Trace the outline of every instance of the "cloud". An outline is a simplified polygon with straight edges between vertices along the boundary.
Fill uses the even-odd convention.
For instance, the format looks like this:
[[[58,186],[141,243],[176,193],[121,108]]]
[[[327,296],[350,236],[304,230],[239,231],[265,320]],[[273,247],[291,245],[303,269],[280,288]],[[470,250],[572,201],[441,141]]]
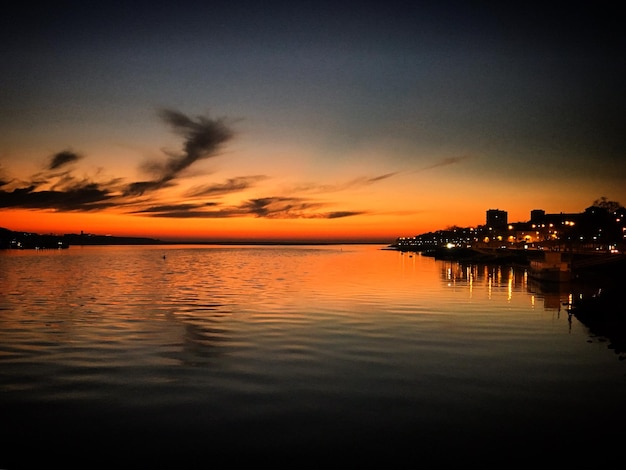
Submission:
[[[333,219],[365,214],[365,211],[322,211],[329,204],[296,197],[266,197],[251,199],[244,201],[239,205],[225,207],[213,202],[207,203],[162,205],[149,207],[131,212],[152,217],[179,218],[213,218],[252,217],[274,219]]]
[[[227,218],[245,216],[246,214],[240,210],[234,207],[228,208],[217,208],[218,204],[209,202],[201,204],[187,204],[155,206],[133,212],[133,213],[151,217],[164,218],[173,218],[184,219],[193,218],[212,219]]]
[[[199,116],[195,121],[180,112],[168,109],[164,109],[159,112],[163,120],[171,126],[175,133],[181,135],[184,139],[183,147],[184,151],[181,155],[172,155],[161,167],[155,166],[162,171],[161,180],[167,181],[175,177],[199,159],[215,156],[217,151],[222,145],[233,137],[233,132],[226,124],[223,119],[211,119]]]
[[[323,193],[336,192],[368,186],[392,177],[398,174],[397,172],[393,172],[371,177],[361,177],[355,178],[346,182],[331,185],[327,184],[314,184],[298,185],[292,190],[298,192]]]
[[[350,217],[358,215],[363,215],[367,213],[363,211],[337,211],[333,212],[325,213],[324,218],[333,219],[339,218]]]
[[[215,196],[239,192],[252,187],[254,183],[267,179],[269,177],[262,175],[254,175],[252,176],[244,176],[229,178],[225,183],[218,183],[193,187],[185,193],[185,197]]]
[[[134,182],[129,184],[124,188],[123,193],[124,196],[142,196],[144,193],[151,192],[161,189],[173,186],[173,183],[169,183],[168,181],[157,180],[159,181],[146,181]]]
[[[0,191],[0,207],[6,208],[13,207],[36,209],[53,209],[59,211],[91,211],[100,210],[114,206],[115,203],[107,190],[103,190],[96,184],[91,184],[60,191],[45,190],[41,191],[33,191],[37,186],[32,186],[16,189],[11,192],[4,192]]]
[[[394,176],[398,173],[396,172],[391,172],[393,173],[389,173],[370,178],[365,179],[365,184],[372,184],[389,178]]]
[[[58,152],[58,153],[50,157],[50,161],[47,167],[48,170],[54,170],[73,162],[80,160],[83,156],[68,150]]]
[[[213,207],[217,205],[217,203],[211,202],[206,203],[190,204],[189,203],[152,206],[130,212],[133,214],[143,214],[160,217],[185,218],[195,217],[199,215],[206,214],[206,212],[202,211],[208,207]]]
[[[130,183],[124,192],[126,196],[142,195],[147,192],[172,186],[171,182],[198,160],[216,156],[218,151],[225,143],[233,138],[234,133],[227,125],[224,119],[212,119],[200,116],[193,120],[179,111],[168,109],[161,109],[159,114],[163,121],[171,127],[173,131],[183,137],[183,152],[179,154],[170,153],[165,161],[157,160],[151,160],[143,163],[142,168],[156,176],[153,180]]]
[[[327,204],[294,197],[268,197],[262,198],[251,199],[244,203],[240,208],[257,217],[270,218],[290,219],[303,218],[335,218],[346,217],[354,215],[363,214],[364,212],[351,211],[333,212],[319,212],[318,210],[326,206]]]
[[[398,173],[394,172],[392,173],[388,173],[372,177],[362,177],[356,178],[343,185],[337,187],[340,190],[357,187],[368,186],[374,184],[392,177]]]
[[[469,156],[459,156],[457,157],[451,157],[445,158],[428,166],[422,168],[417,171],[423,171],[437,168],[451,165],[459,163],[469,158]]]
[[[233,131],[228,127],[223,119],[212,119],[201,116],[193,119],[175,110],[164,109],[159,112],[161,117],[175,132],[183,137],[183,150],[178,154],[169,154],[165,161],[155,160],[145,163],[144,167],[149,167],[158,175],[153,179],[123,184],[122,180],[118,178],[105,182],[92,181],[86,178],[78,179],[65,167],[83,158],[81,154],[68,150],[64,150],[51,156],[42,171],[32,176],[29,181],[19,183],[1,177],[0,187],[6,189],[0,192],[0,207],[7,207],[67,211],[93,211],[114,206],[142,202],[136,198],[150,192],[174,186],[181,172],[188,168],[198,160],[215,156],[222,145],[233,137]],[[13,186],[12,190],[7,190],[8,185]]]
[[[337,184],[311,184],[290,189],[289,196],[255,197],[228,206],[208,199],[245,191],[270,178],[266,175],[245,175],[228,178],[221,182],[198,185],[189,189],[182,195],[183,201],[162,190],[175,187],[190,167],[200,160],[215,157],[226,143],[233,138],[234,133],[224,119],[213,119],[201,116],[193,118],[172,109],[162,109],[159,113],[160,118],[177,134],[182,137],[182,150],[175,152],[167,151],[164,159],[152,159],[143,163],[142,169],[151,173],[151,177],[142,180],[127,182],[120,178],[106,179],[91,177],[77,177],[70,165],[82,159],[82,155],[70,150],[64,150],[49,157],[42,171],[30,177],[27,182],[6,178],[4,169],[0,167],[0,208],[14,208],[37,209],[65,212],[91,212],[112,209],[129,214],[148,217],[175,218],[216,218],[249,217],[276,219],[335,219],[368,213],[360,210],[327,210],[333,204],[301,196],[305,193],[327,193],[368,186],[392,177],[397,173],[387,173],[369,177],[360,177]]]
[[[258,217],[273,218],[292,218],[296,213],[301,214],[304,210],[308,211],[321,207],[320,203],[311,203],[301,198],[285,197],[266,197],[251,199],[240,206],[248,212]],[[292,217],[287,217],[289,213]]]

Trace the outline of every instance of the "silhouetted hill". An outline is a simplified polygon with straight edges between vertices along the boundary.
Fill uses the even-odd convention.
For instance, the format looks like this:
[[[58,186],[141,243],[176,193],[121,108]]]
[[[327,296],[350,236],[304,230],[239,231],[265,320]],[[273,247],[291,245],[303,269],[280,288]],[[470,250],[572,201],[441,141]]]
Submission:
[[[156,239],[145,237],[125,237],[104,235],[82,234],[64,234],[62,239],[70,245],[147,245],[162,244],[166,242]]]
[[[96,245],[153,245],[166,243],[157,239],[142,237],[123,237],[103,235],[83,234],[45,235],[34,233],[13,231],[5,228],[0,227],[0,249],[34,249],[38,248],[45,249],[63,249],[73,245],[75,246]]]

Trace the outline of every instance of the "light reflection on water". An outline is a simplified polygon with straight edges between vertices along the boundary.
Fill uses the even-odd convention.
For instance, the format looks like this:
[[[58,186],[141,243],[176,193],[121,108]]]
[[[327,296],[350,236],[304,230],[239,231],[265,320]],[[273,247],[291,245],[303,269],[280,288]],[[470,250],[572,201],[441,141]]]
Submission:
[[[488,266],[469,266],[362,245],[326,246],[171,246],[72,247],[61,251],[0,251],[0,411],[11,416],[1,436],[7,442],[24,439],[45,442],[59,435],[99,450],[112,432],[144,458],[168,456],[200,458],[200,449],[249,452],[265,450],[274,455],[292,450],[321,457],[331,448],[356,458],[377,449],[389,459],[395,451],[445,454],[449,446],[466,444],[466,451],[491,453],[476,443],[478,437],[491,439],[494,446],[534,434],[523,455],[545,450],[545,435],[605,422],[624,411],[625,363],[618,361],[604,343],[589,343],[589,331],[567,313],[568,291],[544,291],[530,282],[522,269]]]

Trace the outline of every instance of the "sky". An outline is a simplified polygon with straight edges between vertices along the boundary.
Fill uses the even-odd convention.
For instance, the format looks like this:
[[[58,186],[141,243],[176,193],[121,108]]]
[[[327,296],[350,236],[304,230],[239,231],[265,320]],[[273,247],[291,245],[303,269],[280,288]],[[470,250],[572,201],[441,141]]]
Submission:
[[[434,230],[484,224],[488,209],[507,210],[509,222],[530,220],[530,210],[543,209],[548,213],[581,212],[602,197],[626,205],[626,77],[624,13],[616,6],[582,2],[553,9],[530,2],[297,2],[192,2],[181,0],[174,2],[56,2],[38,6],[22,3],[0,19],[0,228],[41,233],[91,233],[190,241],[273,240],[379,241],[384,243]]]

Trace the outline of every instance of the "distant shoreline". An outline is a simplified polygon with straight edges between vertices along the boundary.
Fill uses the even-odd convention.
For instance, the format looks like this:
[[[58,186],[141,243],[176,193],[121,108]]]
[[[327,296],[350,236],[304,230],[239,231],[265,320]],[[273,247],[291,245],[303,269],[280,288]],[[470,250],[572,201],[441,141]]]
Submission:
[[[72,246],[136,245],[225,245],[236,246],[249,245],[272,246],[337,245],[384,245],[388,246],[392,243],[388,241],[340,240],[215,240],[204,240],[200,241],[184,240],[169,241],[146,237],[117,236],[88,234],[67,234],[61,235],[41,234],[15,231],[0,227],[0,249],[66,249]]]

